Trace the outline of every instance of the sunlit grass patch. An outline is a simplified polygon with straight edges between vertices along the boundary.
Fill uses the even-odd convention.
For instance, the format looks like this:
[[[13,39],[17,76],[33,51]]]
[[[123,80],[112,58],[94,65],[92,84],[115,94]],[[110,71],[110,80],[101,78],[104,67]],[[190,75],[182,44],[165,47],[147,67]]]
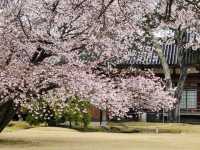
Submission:
[[[120,122],[118,123],[114,122],[110,122],[108,126],[114,130],[119,132],[132,133],[136,132],[141,133],[187,133],[185,132],[197,133],[199,132],[200,134],[200,126],[196,125],[187,124],[179,123],[156,123],[138,122]]]
[[[29,144],[29,142],[27,141],[19,140],[5,139],[0,139],[0,144],[1,146],[6,145],[20,145]]]
[[[31,129],[25,130],[18,130],[14,132],[5,132],[0,134],[0,150],[199,150],[199,144],[200,134],[189,133],[175,134],[163,134],[147,133],[149,134],[144,133],[140,134],[140,133],[135,134],[131,133],[121,133],[89,132],[80,132],[76,130],[72,129],[65,128],[51,127],[36,127]],[[190,128],[197,127],[192,125],[191,124]]]
[[[23,121],[11,121],[5,129],[4,132],[7,131],[5,132],[10,132],[18,130],[27,129],[33,128],[33,126],[31,126],[27,123]]]

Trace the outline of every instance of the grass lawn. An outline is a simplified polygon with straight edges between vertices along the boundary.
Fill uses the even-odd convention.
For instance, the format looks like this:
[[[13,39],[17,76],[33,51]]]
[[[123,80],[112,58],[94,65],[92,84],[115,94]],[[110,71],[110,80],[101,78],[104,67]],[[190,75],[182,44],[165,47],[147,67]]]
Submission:
[[[115,133],[93,132],[79,132],[75,130],[63,128],[49,127],[38,127],[29,129],[17,130],[12,130],[8,129],[0,134],[0,150],[200,150],[200,125],[178,125],[184,132],[177,134],[167,134],[145,133]],[[163,125],[158,124],[149,124],[149,126],[153,128],[154,126],[159,127]],[[168,124],[163,126],[165,129],[167,125],[168,126],[177,126],[177,125]],[[139,126],[136,124],[128,124],[128,126]]]

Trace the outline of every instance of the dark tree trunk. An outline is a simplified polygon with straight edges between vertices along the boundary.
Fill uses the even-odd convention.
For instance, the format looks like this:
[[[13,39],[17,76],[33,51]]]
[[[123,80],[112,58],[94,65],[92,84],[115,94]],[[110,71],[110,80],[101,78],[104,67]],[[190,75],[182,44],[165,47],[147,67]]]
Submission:
[[[187,77],[187,73],[188,67],[186,63],[186,54],[188,49],[185,49],[184,45],[186,42],[186,31],[180,31],[180,28],[177,32],[176,44],[178,47],[179,54],[178,55],[178,62],[180,66],[180,74],[178,82],[175,93],[174,92],[174,97],[177,98],[177,103],[175,104],[175,108],[174,110],[169,112],[169,121],[172,122],[179,122],[180,120],[180,102],[184,86]],[[163,70],[165,77],[166,86],[166,90],[169,90],[173,88],[173,87],[170,70],[165,57],[163,53],[162,47],[159,44],[155,43],[154,44],[155,48],[161,62]]]
[[[154,45],[156,49],[155,49],[158,55],[161,62],[162,68],[163,68],[163,72],[165,76],[166,90],[169,90],[173,88],[172,82],[170,69],[165,57],[163,52],[163,48],[159,45],[161,44],[154,43]],[[168,117],[170,122],[173,122],[174,118],[173,115],[173,111],[169,111],[168,113]]]
[[[176,122],[180,122],[180,103],[182,95],[182,94],[184,87],[185,82],[187,77],[187,73],[188,67],[183,63],[182,65],[181,63],[180,70],[180,76],[178,81],[177,88],[175,92],[175,98],[177,98],[177,102],[176,107],[174,113],[174,119]]]
[[[156,49],[156,51],[158,55],[161,62],[162,68],[163,68],[163,72],[165,76],[166,88],[166,90],[172,89],[172,82],[171,75],[170,71],[169,66],[167,63],[165,56],[164,56],[162,47],[158,44],[155,43],[154,45]]]
[[[15,112],[13,102],[11,99],[10,101],[8,101],[0,105],[0,132],[3,130],[12,119],[15,114]]]
[[[176,122],[180,122],[180,103],[184,86],[187,76],[188,67],[186,63],[187,63],[187,60],[186,55],[189,49],[187,49],[186,50],[185,45],[187,42],[187,34],[186,29],[181,30],[181,25],[177,31],[176,36],[176,44],[178,48],[178,62],[180,66],[180,74],[176,90],[174,95],[177,100],[176,106],[174,112],[174,121]]]

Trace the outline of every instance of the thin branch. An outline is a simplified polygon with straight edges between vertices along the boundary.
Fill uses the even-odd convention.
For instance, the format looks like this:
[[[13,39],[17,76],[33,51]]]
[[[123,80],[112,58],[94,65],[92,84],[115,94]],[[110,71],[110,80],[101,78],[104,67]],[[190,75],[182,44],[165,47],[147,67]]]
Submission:
[[[104,7],[103,8],[100,13],[98,17],[99,20],[105,12],[106,12],[109,7],[115,0],[110,0],[108,4]]]
[[[84,0],[82,1],[78,4],[76,4],[76,7],[75,5],[74,10],[78,9],[83,3],[87,1],[88,0]]]
[[[19,20],[20,26],[24,34],[27,38],[28,39],[29,39],[29,35],[27,33],[23,24],[23,21],[21,19],[21,9],[20,9],[17,15],[17,19]]]
[[[57,13],[56,14],[56,10],[59,4],[60,0],[58,0],[54,2],[52,6],[51,11],[53,15],[51,18],[50,18],[48,27],[47,32],[48,35],[51,36],[51,31],[52,25],[54,21],[54,19]]]
[[[167,4],[165,12],[165,21],[169,21],[171,17],[171,13],[172,5],[174,2],[174,0],[167,0]]]

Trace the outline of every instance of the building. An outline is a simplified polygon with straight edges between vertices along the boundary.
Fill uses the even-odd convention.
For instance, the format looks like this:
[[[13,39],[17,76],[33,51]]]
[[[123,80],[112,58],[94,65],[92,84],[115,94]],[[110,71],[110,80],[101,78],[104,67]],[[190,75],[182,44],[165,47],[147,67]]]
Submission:
[[[185,59],[185,63],[188,67],[188,75],[185,83],[180,106],[180,121],[183,122],[190,122],[194,123],[195,122],[199,122],[200,124],[200,49],[196,50],[197,51],[191,50],[187,51]],[[164,77],[161,64],[159,58],[156,53],[157,52],[153,52],[150,57],[147,58],[149,59],[143,59],[146,61],[138,61],[135,56],[130,56],[129,60],[117,66],[120,68],[124,68],[123,69],[131,67],[136,68],[144,69],[148,68],[153,70],[155,74],[161,77]],[[180,72],[180,68],[178,62],[178,52],[177,48],[175,44],[171,44],[173,45],[164,45],[163,47],[163,51],[170,68],[173,84],[176,85],[179,78]],[[160,115],[153,113],[148,113],[146,118],[145,116],[142,116],[148,120],[146,121],[162,121],[167,120],[167,115],[169,114],[161,112]],[[96,121],[101,120],[100,117],[101,119],[100,111],[94,108],[92,110],[92,115],[94,120]]]
[[[185,63],[188,67],[188,75],[185,83],[180,106],[180,121],[183,122],[200,122],[200,49],[199,49],[195,51],[193,50],[189,50],[187,51],[185,59],[184,58]],[[159,58],[156,53],[157,52],[153,52],[150,57],[144,61],[137,61],[137,59],[135,59],[135,56],[130,58],[126,63],[121,64],[123,68],[130,67],[138,68],[138,67],[143,69],[145,68],[149,68],[153,70],[155,74],[161,77],[164,77],[161,64]],[[173,82],[174,85],[176,86],[180,73],[180,67],[178,63],[178,50],[176,44],[171,44],[173,45],[164,45],[163,48],[164,55],[168,64],[169,64],[170,69]],[[147,119],[148,121],[148,116]]]

